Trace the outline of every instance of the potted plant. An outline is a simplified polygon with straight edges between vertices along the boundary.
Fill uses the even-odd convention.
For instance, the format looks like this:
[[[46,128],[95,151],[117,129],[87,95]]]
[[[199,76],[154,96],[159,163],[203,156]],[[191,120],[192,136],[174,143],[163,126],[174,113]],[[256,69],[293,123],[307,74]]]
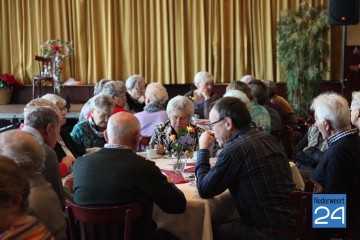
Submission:
[[[310,7],[308,1],[300,4],[298,11],[289,10],[281,14],[280,20],[277,24],[277,34],[278,38],[277,49],[277,55],[282,77],[286,79],[288,99],[298,116],[307,116],[309,112],[309,108],[313,98],[318,95],[321,89],[321,83],[324,75],[328,70],[329,45],[326,38],[329,28],[327,21],[327,12],[326,7],[322,6],[314,7]]]
[[[13,88],[23,86],[23,83],[20,82],[15,79],[13,75],[9,74],[0,74],[0,104],[5,105],[3,104],[8,104],[11,100]]]

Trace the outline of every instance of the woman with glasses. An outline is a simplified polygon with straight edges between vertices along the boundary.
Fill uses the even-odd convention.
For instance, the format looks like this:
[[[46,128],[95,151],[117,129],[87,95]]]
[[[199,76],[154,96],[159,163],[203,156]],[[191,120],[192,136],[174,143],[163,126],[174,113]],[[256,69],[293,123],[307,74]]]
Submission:
[[[134,113],[143,111],[143,109],[145,106],[145,95],[144,97],[145,89],[145,81],[143,77],[139,75],[131,75],[126,81],[126,90],[127,88],[126,96],[126,100],[127,102],[125,108],[129,111]]]
[[[60,113],[61,117],[60,124],[61,126],[60,133],[57,138],[56,144],[54,148],[58,159],[60,172],[61,177],[65,177],[72,172],[72,167],[77,157],[83,155],[85,151],[78,150],[74,141],[67,130],[63,127],[66,123],[66,116],[68,109],[66,106],[66,100],[57,95],[53,94],[47,94],[41,97],[41,98],[49,101],[53,103],[58,109]]]
[[[184,129],[188,126],[193,127],[195,131],[191,132],[190,136],[194,141],[194,152],[198,147],[198,140],[201,134],[204,130],[190,123],[190,119],[194,112],[194,105],[191,100],[187,97],[183,96],[176,96],[170,100],[167,106],[167,113],[169,120],[166,121],[157,125],[150,141],[150,148],[157,148],[157,153],[163,155],[167,150],[172,154],[175,150],[171,148],[172,139],[171,141],[170,136],[177,135],[180,130]],[[192,153],[189,154],[192,155]]]
[[[194,113],[198,115],[200,119],[208,119],[209,117],[209,113],[211,109],[210,107],[212,103],[219,99],[219,96],[215,93],[212,92],[213,82],[214,78],[212,74],[208,72],[204,71],[197,73],[194,78],[194,83],[197,89],[191,91],[185,94],[186,97],[191,97],[193,100],[195,106],[195,110]]]
[[[80,122],[75,125],[70,135],[71,135],[77,145],[78,149],[85,149],[85,153],[90,153],[95,151],[104,146],[106,142],[103,133],[107,126],[108,120],[112,113],[114,109],[114,102],[110,96],[101,93],[93,97],[90,106],[90,118],[86,120]]]

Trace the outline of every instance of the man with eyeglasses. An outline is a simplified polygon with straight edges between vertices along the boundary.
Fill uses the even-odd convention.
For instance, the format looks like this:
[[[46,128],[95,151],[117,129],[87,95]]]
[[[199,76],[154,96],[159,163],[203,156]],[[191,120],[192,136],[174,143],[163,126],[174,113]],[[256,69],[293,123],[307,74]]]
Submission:
[[[295,226],[294,211],[288,205],[288,195],[295,187],[287,157],[282,146],[270,135],[262,131],[257,130],[250,127],[251,119],[250,114],[246,106],[240,99],[233,97],[222,97],[215,105],[209,113],[210,127],[211,131],[204,132],[199,139],[199,149],[197,153],[197,165],[195,170],[199,195],[204,198],[210,198],[220,194],[228,188],[239,213],[240,218],[230,222],[214,226],[213,231],[215,239],[276,239],[287,236],[272,235],[271,227]],[[209,147],[216,140],[223,149],[217,159],[215,166],[211,168],[209,162]]]

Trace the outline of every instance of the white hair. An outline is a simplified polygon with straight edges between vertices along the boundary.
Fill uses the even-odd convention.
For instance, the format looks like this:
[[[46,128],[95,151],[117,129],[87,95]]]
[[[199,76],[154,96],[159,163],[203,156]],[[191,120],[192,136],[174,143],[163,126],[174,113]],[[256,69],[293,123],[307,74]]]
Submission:
[[[124,83],[121,81],[115,80],[117,81],[110,81],[105,84],[102,89],[101,93],[106,94],[104,95],[114,96],[118,96],[123,93],[126,92],[126,88]]]
[[[182,96],[176,96],[170,100],[167,106],[167,113],[170,119],[175,110],[176,111],[183,111],[188,116],[189,120],[194,113],[195,108],[193,103],[188,97]]]
[[[149,98],[150,103],[159,102],[160,104],[164,104],[168,99],[168,94],[166,88],[160,83],[151,83],[147,85],[145,92],[145,96],[148,100]]]
[[[225,97],[235,97],[239,99],[243,102],[244,102],[249,112],[251,112],[251,104],[249,99],[246,94],[241,91],[237,90],[229,90],[222,96]]]
[[[136,88],[139,84],[140,82],[145,81],[143,77],[140,75],[133,75],[129,77],[126,81],[126,87],[127,91],[132,90],[130,89]]]
[[[247,84],[252,80],[256,78],[251,75],[245,75],[239,80]]]
[[[49,93],[49,94],[44,95],[40,98],[45,99],[49,101],[58,106],[60,105],[61,106],[65,106],[66,104],[66,100],[59,96],[58,95]]]
[[[210,80],[213,81],[214,79],[213,75],[210,73],[206,71],[202,71],[197,73],[196,72],[194,79],[194,83],[196,87],[199,87],[200,84],[206,84],[206,82]]]
[[[352,108],[356,109],[360,109],[360,91],[356,91],[352,92],[352,102],[351,104]]]
[[[111,96],[103,94],[104,93],[99,93],[99,94],[93,97],[90,104],[90,109],[93,110],[98,110],[105,113],[110,114],[113,112],[115,105],[114,101],[113,101]]]
[[[336,93],[332,92],[327,92],[322,94],[321,94],[314,99],[312,104],[311,109],[315,111],[315,115],[316,115],[319,121],[327,120],[331,122],[332,126],[337,130],[340,130],[350,125],[350,119],[349,106],[347,100],[343,97]]]

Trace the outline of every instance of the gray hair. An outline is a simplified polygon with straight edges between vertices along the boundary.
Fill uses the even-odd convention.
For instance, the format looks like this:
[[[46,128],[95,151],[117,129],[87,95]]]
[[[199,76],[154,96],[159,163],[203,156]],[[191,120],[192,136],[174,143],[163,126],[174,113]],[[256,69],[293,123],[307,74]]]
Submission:
[[[31,109],[35,107],[44,106],[52,108],[59,116],[59,119],[61,119],[61,115],[58,108],[55,104],[48,100],[43,98],[37,98],[32,100],[28,103],[26,105],[24,108],[24,118],[26,118],[26,116]]]
[[[168,99],[168,94],[166,88],[160,83],[151,83],[147,85],[145,92],[145,96],[148,100],[149,98],[150,103],[154,103],[157,102],[161,104],[164,104]]]
[[[191,117],[194,113],[195,108],[193,103],[188,97],[182,96],[176,96],[169,101],[167,107],[167,113],[170,119],[175,110],[176,111],[184,111],[190,120]]]
[[[197,73],[196,72],[194,79],[194,83],[196,87],[199,87],[200,84],[207,84],[205,83],[209,80],[213,81],[214,79],[214,78],[212,74],[206,71],[202,71]]]
[[[123,82],[121,81],[117,81],[117,80],[115,81],[111,81],[106,83],[103,88],[101,92],[102,93],[106,95],[113,96],[118,96],[121,94],[126,92],[126,88]]]
[[[349,106],[347,100],[343,97],[336,93],[332,92],[327,92],[322,94],[321,94],[314,99],[312,104],[311,109],[315,111],[315,115],[316,115],[319,121],[327,120],[331,122],[332,126],[337,130],[340,130],[350,125],[350,119]]]
[[[53,124],[54,126],[58,126],[60,122],[61,118],[59,114],[52,107],[46,106],[36,106],[28,109],[25,115],[25,110],[24,113],[24,123],[26,126],[30,126],[37,129],[46,129],[47,125],[49,124]]]
[[[55,94],[49,94],[51,93],[44,95],[40,98],[45,99],[49,101],[58,106],[61,105],[61,106],[65,106],[66,104],[66,100],[59,96]]]
[[[0,134],[0,154],[7,157],[11,159],[19,165],[29,176],[36,172],[38,172],[43,165],[45,158],[45,154],[43,149],[41,145],[36,141],[35,137],[30,134],[29,133],[17,130],[10,130]]]
[[[24,171],[11,159],[4,156],[0,156],[0,206],[2,207],[9,208],[18,197],[20,194],[21,198],[21,212],[27,212],[28,208],[28,196],[30,192],[30,186],[29,182],[28,177]]]
[[[110,114],[113,112],[115,105],[115,104],[111,97],[102,93],[100,93],[98,94],[92,98],[92,100],[90,104],[90,109],[93,110],[97,110]]]
[[[95,95],[99,94],[102,90],[104,86],[107,82],[112,81],[113,80],[107,79],[102,79],[97,83],[95,84],[94,89],[94,95]]]
[[[126,81],[126,87],[127,91],[132,90],[130,89],[136,88],[139,84],[140,82],[145,81],[143,77],[140,75],[133,75],[129,77]]]
[[[351,102],[352,108],[355,108],[360,109],[360,91],[355,91],[353,92],[352,93],[352,104]]]
[[[256,79],[251,75],[243,75],[245,76],[241,77],[240,81],[245,83],[248,84],[251,80]]]
[[[249,112],[253,111],[252,110],[250,101],[246,94],[243,92],[238,90],[232,89],[233,90],[229,90],[222,96],[225,97],[235,97],[239,99],[243,102],[244,102]]]

